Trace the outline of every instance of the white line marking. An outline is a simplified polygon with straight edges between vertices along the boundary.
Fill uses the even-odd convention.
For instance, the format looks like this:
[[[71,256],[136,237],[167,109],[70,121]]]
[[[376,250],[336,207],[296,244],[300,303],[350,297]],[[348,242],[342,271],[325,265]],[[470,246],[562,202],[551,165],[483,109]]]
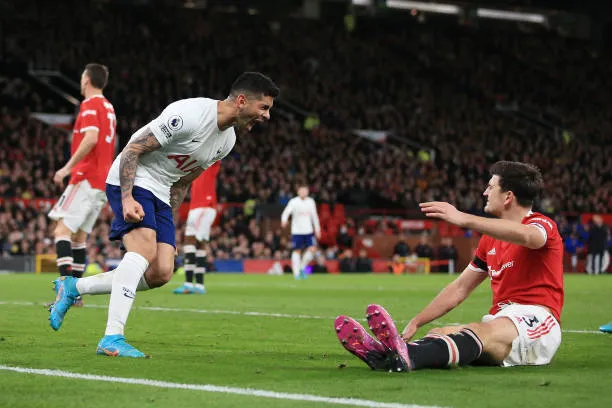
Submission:
[[[273,313],[250,311],[239,311],[208,309],[180,308],[161,307],[134,306],[133,309],[151,311],[190,313],[215,314],[222,314],[248,316],[281,318],[304,319],[310,319],[333,320],[335,317],[315,315],[293,314]],[[36,306],[42,306],[42,303],[17,301],[0,301],[0,305]],[[593,330],[564,330],[561,332],[568,333],[591,334],[605,334],[601,332]],[[433,322],[436,326],[454,325],[458,325],[463,323],[455,322],[446,322],[437,320]],[[108,305],[85,304],[84,308],[107,309]],[[409,320],[394,320],[398,323],[407,323]],[[357,318],[358,321],[366,321],[366,318]]]
[[[58,370],[16,367],[0,365],[0,370],[29,374],[68,378],[85,380],[148,386],[160,388],[173,389],[181,389],[256,397],[272,398],[282,400],[306,401],[311,402],[364,407],[383,408],[442,408],[435,406],[427,406],[410,404],[390,403],[359,399],[349,398],[325,397],[316,395],[288,393],[246,388],[231,387],[206,384],[193,384],[177,383],[147,379],[116,377],[77,373]]]

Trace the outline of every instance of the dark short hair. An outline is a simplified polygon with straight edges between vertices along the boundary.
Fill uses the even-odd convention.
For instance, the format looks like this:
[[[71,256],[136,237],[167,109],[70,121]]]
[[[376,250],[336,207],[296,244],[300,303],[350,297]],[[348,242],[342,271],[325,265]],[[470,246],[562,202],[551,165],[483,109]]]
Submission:
[[[490,174],[499,176],[499,183],[502,191],[512,191],[520,206],[527,207],[533,206],[535,200],[541,192],[544,186],[543,178],[539,168],[533,165],[525,163],[512,161],[498,161],[491,166],[490,170]]]
[[[245,93],[259,97],[261,95],[275,98],[279,95],[280,90],[276,84],[267,76],[258,72],[244,72],[235,80],[231,87],[230,94],[232,96],[236,96],[241,93]]]
[[[104,89],[108,83],[109,72],[108,68],[104,65],[96,63],[90,63],[85,66],[85,71],[90,80],[92,86],[99,89]]]

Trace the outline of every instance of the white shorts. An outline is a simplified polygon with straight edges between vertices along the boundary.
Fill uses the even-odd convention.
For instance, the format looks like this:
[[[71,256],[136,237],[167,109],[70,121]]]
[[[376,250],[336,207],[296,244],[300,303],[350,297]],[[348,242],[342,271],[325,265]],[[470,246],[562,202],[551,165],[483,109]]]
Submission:
[[[482,320],[484,322],[490,321],[498,317],[506,317],[510,318],[516,327],[519,334],[512,344],[512,349],[510,353],[502,363],[504,367],[524,365],[542,365],[549,364],[560,345],[562,337],[559,324],[552,314],[548,312],[545,308],[539,306],[515,304],[510,304],[506,306],[495,315],[485,315]]]
[[[88,180],[84,180],[78,183],[69,185],[49,213],[48,217],[56,221],[61,219],[70,231],[74,233],[80,230],[90,234],[96,221],[100,212],[108,200],[104,191],[92,188]]]
[[[195,236],[197,241],[209,241],[210,235],[211,227],[215,220],[217,212],[216,209],[208,207],[201,207],[189,211],[185,233],[186,236]]]

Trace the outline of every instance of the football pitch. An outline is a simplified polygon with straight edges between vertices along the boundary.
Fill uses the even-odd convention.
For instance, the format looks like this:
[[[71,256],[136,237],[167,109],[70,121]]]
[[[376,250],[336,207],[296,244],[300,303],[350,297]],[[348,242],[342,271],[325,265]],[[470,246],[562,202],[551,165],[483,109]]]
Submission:
[[[337,314],[348,314],[362,321],[368,303],[382,303],[397,321],[400,330],[452,277],[441,275],[382,276],[376,275],[316,276],[297,282],[288,276],[213,274],[206,277],[208,295],[173,295],[170,291],[182,282],[179,276],[165,287],[138,294],[128,322],[126,336],[129,342],[153,358],[138,360],[97,356],[94,350],[105,328],[107,296],[85,297],[86,307],[70,310],[60,332],[51,331],[43,304],[53,299],[50,282],[54,275],[14,274],[0,276],[0,407],[120,408],[135,407],[303,407],[326,406],[404,407],[612,407],[612,336],[597,333],[598,326],[612,319],[612,276],[586,276],[566,275],[566,302],[562,318],[563,342],[552,364],[544,367],[495,368],[471,367],[448,370],[426,370],[409,373],[376,372],[345,351],[337,341],[332,322]],[[490,307],[490,290],[485,282],[465,303],[435,324],[477,321]]]

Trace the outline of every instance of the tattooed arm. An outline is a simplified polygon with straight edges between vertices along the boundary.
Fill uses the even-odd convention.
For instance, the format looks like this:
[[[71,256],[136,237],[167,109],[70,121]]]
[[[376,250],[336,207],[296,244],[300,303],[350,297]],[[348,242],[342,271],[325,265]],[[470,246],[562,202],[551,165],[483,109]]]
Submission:
[[[128,143],[121,153],[120,166],[120,183],[122,196],[122,200],[128,197],[131,197],[138,164],[138,158],[143,154],[159,149],[161,146],[154,135],[150,131],[149,129],[145,129],[142,135],[133,140]]]
[[[178,211],[184,199],[191,183],[205,170],[201,168],[197,168],[197,169],[186,175],[173,184],[170,190],[170,204],[172,208],[173,216],[173,220],[177,221]]]
[[[139,157],[143,154],[159,149],[161,146],[154,135],[150,131],[149,129],[145,129],[141,135],[128,143],[121,153],[120,166],[120,185],[124,219],[128,222],[141,222],[144,216],[144,211],[141,205],[135,201],[132,195],[133,186],[135,180]]]

